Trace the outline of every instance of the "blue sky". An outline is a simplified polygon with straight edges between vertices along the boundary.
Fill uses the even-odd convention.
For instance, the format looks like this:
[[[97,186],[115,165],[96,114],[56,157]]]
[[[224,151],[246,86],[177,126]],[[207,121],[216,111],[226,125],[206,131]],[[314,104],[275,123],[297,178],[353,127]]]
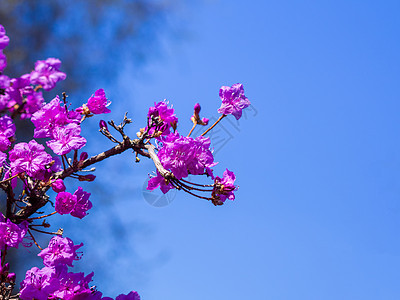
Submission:
[[[202,116],[218,117],[216,111],[220,104],[218,93],[220,86],[242,82],[253,109],[237,124],[224,119],[222,138],[232,137],[216,154],[217,173],[222,174],[226,167],[236,172],[239,188],[235,201],[219,207],[178,192],[170,204],[162,208],[149,205],[144,199],[142,189],[148,173],[155,169],[149,160],[135,165],[133,155],[125,154],[98,166],[98,173],[107,171],[102,180],[107,184],[114,183],[113,188],[99,188],[103,195],[90,217],[110,215],[126,228],[122,237],[100,246],[93,238],[86,241],[81,269],[87,272],[95,270],[95,284],[110,297],[136,288],[145,300],[160,299],[204,300],[225,299],[399,299],[400,243],[397,235],[400,222],[399,90],[400,74],[400,1],[241,1],[212,0],[187,4],[179,9],[177,16],[185,21],[174,24],[174,17],[170,20],[173,26],[185,25],[183,42],[168,38],[163,41],[162,58],[149,64],[138,79],[133,67],[127,67],[121,75],[118,86],[105,87],[112,101],[112,118],[119,119],[127,109],[134,120],[130,133],[132,137],[145,121],[145,114],[150,105],[165,98],[173,104],[180,121],[180,132],[189,132],[193,105],[198,101],[202,106]],[[105,223],[89,221],[88,234],[116,235]],[[107,212],[101,211],[101,201],[108,203]],[[73,219],[69,228],[83,225]]]

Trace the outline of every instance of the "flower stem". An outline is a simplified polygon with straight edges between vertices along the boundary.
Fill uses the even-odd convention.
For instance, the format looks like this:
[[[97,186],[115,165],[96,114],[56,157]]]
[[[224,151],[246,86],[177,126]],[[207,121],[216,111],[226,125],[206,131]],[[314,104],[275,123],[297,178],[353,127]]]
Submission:
[[[197,124],[197,122],[194,122],[193,126],[187,136],[188,137],[189,137],[195,128]]]
[[[224,114],[222,115],[221,115],[217,121],[209,128],[202,134],[200,135],[203,136],[206,134],[216,125],[225,117],[228,116]]]
[[[43,250],[40,246],[36,241],[33,235],[29,229],[28,232],[30,235],[35,245],[41,250]]]
[[[33,220],[40,219],[47,217],[48,217],[57,213],[57,211],[55,211],[49,214],[37,217],[31,218],[29,218],[29,220]]]
[[[14,178],[19,176],[20,175],[22,174],[20,173],[17,174],[2,181],[0,181],[0,184],[4,183],[13,179]]]

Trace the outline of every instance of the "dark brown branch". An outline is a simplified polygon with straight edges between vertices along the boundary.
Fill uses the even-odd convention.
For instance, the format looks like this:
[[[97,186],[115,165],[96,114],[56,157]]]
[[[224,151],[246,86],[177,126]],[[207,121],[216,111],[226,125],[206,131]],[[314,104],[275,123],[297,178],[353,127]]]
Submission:
[[[125,138],[122,142],[108,150],[91,157],[77,164],[73,164],[67,168],[55,174],[52,179],[63,179],[72,175],[90,166],[114,155],[120,154],[129,149],[131,149],[135,152],[141,155],[152,159],[159,173],[167,180],[175,179],[174,175],[163,167],[155,151],[155,147],[150,144],[145,144],[139,139],[132,140],[124,134]],[[39,190],[34,190],[25,198],[27,205],[19,210],[16,214],[10,216],[10,219],[15,223],[20,223],[24,220],[28,219],[31,215],[35,213],[49,201],[49,196],[45,195],[51,185],[48,185]],[[130,123],[124,118],[124,122],[119,129],[122,129],[125,123]]]
[[[7,196],[6,218],[10,218],[10,217],[12,214],[12,205],[15,201],[15,195],[10,182],[8,182],[6,190]]]
[[[147,157],[151,156],[143,150],[144,146],[143,144],[139,144],[139,140],[131,140],[127,137],[123,142],[108,150],[97,155],[91,157],[82,162],[77,165],[73,165],[60,172],[56,173],[53,179],[63,179],[70,176],[75,173],[80,171],[91,165],[101,161],[107,158],[121,153],[129,149],[132,149],[136,152]],[[49,197],[45,194],[51,186],[47,186],[39,190],[35,190],[27,196],[25,200],[29,204],[21,209],[14,215],[9,218],[15,223],[20,223],[28,218],[49,201]]]
[[[91,157],[78,164],[78,166],[74,166],[70,167],[63,171],[56,173],[55,178],[56,179],[60,178],[63,179],[67,177],[76,172],[80,171],[85,168],[96,163],[101,161],[107,158],[115,155],[120,154],[129,149],[133,149],[142,155],[143,152],[137,142],[139,140],[131,140],[127,137],[123,142],[119,144],[108,150]]]

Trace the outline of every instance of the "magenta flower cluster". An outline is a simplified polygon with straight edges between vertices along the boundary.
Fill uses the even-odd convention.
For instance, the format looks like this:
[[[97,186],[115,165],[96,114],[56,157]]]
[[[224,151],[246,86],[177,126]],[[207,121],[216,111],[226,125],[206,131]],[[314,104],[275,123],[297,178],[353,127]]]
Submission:
[[[0,151],[6,151],[10,146],[15,134],[16,128],[12,120],[9,116],[2,116],[4,117],[0,117]]]
[[[74,300],[83,299],[113,300],[108,297],[102,297],[102,293],[96,290],[95,287],[90,287],[89,285],[94,274],[93,272],[86,276],[80,272],[78,273],[68,272],[68,267],[73,267],[73,262],[80,259],[77,250],[83,246],[83,244],[75,245],[72,240],[66,237],[54,236],[50,241],[48,247],[44,249],[38,254],[43,260],[44,267],[41,269],[34,267],[27,271],[25,278],[21,283],[20,296],[21,300],[28,300],[33,299],[42,300],[53,299]],[[127,295],[120,295],[115,299],[133,299],[140,300],[139,295],[134,291]]]
[[[32,140],[28,143],[24,143],[24,142],[16,144],[13,149],[9,153],[10,167],[11,175],[13,176],[20,173],[25,173],[30,177],[34,179],[40,180],[44,180],[46,176],[50,175],[51,170],[49,167],[53,160],[51,156],[45,151],[45,147],[34,140]]]
[[[4,251],[5,247],[9,247],[18,248],[19,244],[22,243],[23,239],[27,233],[28,227],[28,222],[25,221],[19,224],[15,224],[8,219],[6,220],[4,216],[0,212],[0,250]]]
[[[40,60],[36,62],[34,71],[31,72],[30,76],[30,80],[32,84],[38,85],[42,86],[43,89],[47,91],[53,89],[58,81],[65,80],[66,74],[60,71],[61,63],[60,59],[53,58],[49,58],[45,60]]]
[[[241,84],[235,84],[231,87],[222,86],[219,93],[223,104],[217,111],[223,115],[199,136],[192,138],[191,134],[197,125],[207,126],[210,120],[200,116],[201,104],[195,103],[192,118],[193,126],[187,136],[180,134],[177,129],[178,121],[173,108],[164,100],[149,108],[146,125],[137,133],[137,139],[129,138],[123,128],[133,121],[125,115],[121,124],[100,120],[100,132],[116,145],[112,148],[90,157],[87,152],[79,152],[86,144],[87,140],[81,135],[83,122],[94,115],[110,113],[109,102],[103,89],[96,90],[85,103],[75,109],[70,108],[65,92],[61,100],[58,95],[46,104],[41,90],[50,91],[67,76],[61,70],[61,60],[54,58],[37,61],[32,72],[12,79],[2,73],[8,63],[2,50],[10,43],[4,27],[0,25],[0,187],[6,195],[5,215],[0,214],[0,298],[8,299],[16,283],[16,276],[5,261],[8,248],[18,248],[20,244],[28,248],[35,244],[41,250],[38,256],[43,258],[44,268],[32,267],[20,284],[19,299],[111,300],[91,285],[93,274],[75,273],[68,269],[83,256],[79,251],[83,244],[75,245],[71,239],[62,236],[64,231],[48,232],[47,218],[55,214],[68,215],[81,219],[86,216],[93,205],[89,199],[91,195],[80,186],[73,193],[67,192],[66,177],[88,182],[95,180],[91,165],[127,150],[134,150],[136,162],[140,162],[139,155],[152,159],[156,168],[156,175],[149,180],[147,189],[153,190],[159,187],[164,194],[174,188],[188,193],[199,198],[209,200],[215,205],[221,205],[227,200],[235,200],[235,173],[226,169],[222,177],[214,176],[213,168],[216,164],[212,151],[210,138],[204,136],[223,118],[231,114],[237,119],[241,117],[243,109],[250,105]],[[33,140],[18,141],[14,121],[17,117],[31,120],[34,126]],[[46,233],[54,235],[46,248],[42,249],[33,234]],[[128,294],[120,294],[115,300],[140,300],[138,293],[133,291]],[[201,176],[209,180],[211,184],[203,184],[189,180],[190,175]],[[48,203],[53,204],[54,212],[45,215],[41,209]],[[55,202],[46,194],[52,190],[55,194]],[[118,133],[119,138],[110,133],[108,125]],[[21,190],[20,196],[15,195],[17,185]]]
[[[161,139],[162,145],[158,153],[158,156],[164,168],[172,172],[177,179],[181,179],[189,176],[189,174],[196,175],[201,175],[206,174],[214,178],[213,173],[211,168],[217,164],[214,162],[214,158],[209,148],[211,143],[209,138],[202,137],[192,138],[179,135],[179,133],[170,133],[169,135]],[[157,172],[157,175],[149,180],[147,190],[153,190],[159,186],[163,193],[165,193],[174,187],[168,182]]]
[[[55,210],[61,215],[66,214],[70,214],[73,216],[81,219],[87,215],[87,211],[92,208],[92,203],[89,201],[90,193],[86,192],[80,187],[72,194],[71,193],[62,191],[57,194],[56,199],[55,206]]]
[[[5,93],[0,94],[0,111],[4,111],[7,110],[12,113],[20,113],[22,119],[30,118],[34,112],[40,109],[44,101],[43,97],[42,92],[37,90],[31,85],[30,77],[29,73],[17,78],[10,78],[5,75],[1,75],[0,82],[0,88],[2,88]]]
[[[42,106],[44,101],[42,93],[39,88],[49,91],[55,87],[56,83],[66,78],[66,74],[60,71],[61,61],[55,58],[49,58],[45,60],[36,62],[34,71],[17,78],[11,78],[1,74],[7,65],[7,59],[2,50],[9,45],[9,38],[6,34],[4,27],[0,24],[0,88],[3,92],[0,95],[0,111],[4,111],[8,110],[12,113],[18,112],[22,119],[30,118],[34,112],[38,111]]]
[[[109,113],[112,111],[111,110],[107,108],[111,103],[107,98],[103,89],[99,89],[88,99],[87,103],[76,109],[76,111],[80,113],[86,117],[89,117],[98,114]]]
[[[37,138],[44,138],[49,137],[52,139],[46,143],[48,147],[52,149],[55,154],[60,155],[64,155],[74,150],[81,149],[86,143],[86,139],[80,135],[81,131],[80,122],[80,114],[75,111],[68,111],[66,104],[60,105],[60,98],[58,96],[49,103],[45,105],[38,111],[34,113],[31,119],[35,126],[34,137]]]
[[[3,49],[7,47],[9,43],[9,38],[6,34],[6,32],[3,26],[1,24],[0,26],[0,72],[1,72],[6,68],[7,64],[6,56],[5,55],[4,56]]]

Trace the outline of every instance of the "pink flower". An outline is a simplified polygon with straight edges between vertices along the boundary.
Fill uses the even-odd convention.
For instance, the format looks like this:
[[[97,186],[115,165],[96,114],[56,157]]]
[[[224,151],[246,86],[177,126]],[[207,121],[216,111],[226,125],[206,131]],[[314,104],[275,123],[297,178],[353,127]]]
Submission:
[[[66,74],[58,70],[61,66],[61,60],[54,58],[49,58],[45,60],[40,60],[35,63],[35,70],[31,72],[30,80],[32,84],[37,84],[42,86],[44,90],[48,91],[54,88],[57,82],[66,79]]]
[[[231,86],[233,87],[222,86],[219,92],[219,95],[222,101],[221,107],[218,110],[219,113],[226,115],[230,114],[234,115],[237,120],[242,116],[242,110],[250,105],[250,101],[245,97],[244,92],[243,85],[238,83]]]
[[[54,129],[52,133],[53,133],[53,139],[46,142],[47,146],[53,150],[55,154],[62,155],[69,153],[72,150],[77,150],[83,147],[86,143],[86,139],[80,136],[81,129],[79,125],[74,123],[72,123],[63,127],[59,127]]]
[[[1,72],[6,68],[7,64],[7,59],[3,52],[3,50],[0,50],[0,72]]]
[[[155,133],[161,133],[161,135],[169,135],[171,127],[176,126],[178,119],[174,113],[174,109],[172,107],[168,107],[168,104],[165,100],[158,103],[155,103],[155,107],[150,107],[148,113],[148,119],[154,118],[158,121],[158,125],[150,129],[149,134],[151,135]]]
[[[18,224],[12,223],[8,218],[5,222],[3,215],[0,215],[0,249],[3,249],[5,245],[9,246],[10,247],[18,248],[19,244],[21,243],[27,232],[28,228],[28,221],[24,221],[20,224]]]
[[[86,192],[79,186],[73,195],[68,192],[60,192],[56,197],[55,210],[60,214],[70,214],[73,216],[81,219],[87,215],[87,211],[92,208],[92,203],[89,201],[90,193]]]
[[[79,259],[79,258],[76,252],[79,248],[83,246],[83,243],[78,245],[74,245],[73,241],[65,236],[65,238],[58,236],[54,236],[50,241],[48,247],[44,249],[38,254],[43,260],[45,266],[49,267],[53,267],[59,264],[65,264],[72,267],[72,262]]]
[[[53,190],[54,191],[58,193],[63,192],[67,189],[66,188],[62,179],[58,179],[54,181],[51,185],[51,186]]]
[[[95,94],[91,96],[88,100],[87,106],[89,109],[91,113],[96,114],[108,113],[112,112],[107,107],[111,102],[107,100],[105,93],[103,89],[98,89],[95,93]]]
[[[86,192],[80,187],[78,187],[78,188],[73,195],[76,197],[77,201],[75,205],[75,206],[71,212],[72,217],[73,216],[81,219],[87,215],[87,211],[92,208],[92,203],[89,201],[90,193]]]
[[[56,272],[55,268],[45,267],[41,269],[34,267],[27,271],[25,279],[21,283],[20,298],[23,300],[32,300],[30,299],[46,300],[51,293],[58,289],[59,285],[60,285],[56,277]]]
[[[0,26],[0,50],[1,50],[8,46],[9,42],[9,38],[6,34],[5,28],[1,25]]]
[[[213,173],[211,168],[217,164],[214,162],[214,158],[210,149],[210,139],[201,136],[194,139],[190,137],[180,136],[179,133],[171,133],[167,136],[162,138],[162,145],[157,155],[163,167],[167,170],[171,171],[178,180],[188,176],[189,174],[196,175],[201,175],[206,174],[212,178],[214,178]],[[149,180],[147,190],[154,190],[158,185],[164,194],[173,187],[170,183],[166,183],[164,178],[159,174],[157,172],[157,176],[152,178]]]
[[[77,197],[68,192],[61,192],[57,194],[56,199],[55,205],[55,209],[60,215],[72,213],[71,212],[74,208],[77,202]]]
[[[116,300],[140,300],[140,298],[139,294],[135,291],[131,291],[128,295],[121,294],[116,297]]]
[[[226,169],[224,173],[223,174],[223,178],[218,177],[218,175],[215,179],[214,183],[213,196],[214,197],[223,202],[225,202],[226,199],[233,200],[235,199],[235,196],[233,192],[237,190],[239,188],[233,184],[236,178],[234,173]]]
[[[9,159],[11,163],[11,168],[12,174],[16,174],[22,172],[26,172],[27,175],[36,179],[43,179],[46,171],[46,166],[52,162],[52,157],[46,153],[43,146],[39,144],[34,140],[32,140],[28,143],[20,143],[16,144],[14,148],[9,153]]]
[[[80,119],[80,115],[72,111],[67,112],[65,106],[60,106],[60,100],[57,95],[51,102],[43,106],[40,110],[32,114],[31,121],[35,125],[34,136],[35,138],[39,138],[52,137],[54,129],[70,123],[79,123]]]

